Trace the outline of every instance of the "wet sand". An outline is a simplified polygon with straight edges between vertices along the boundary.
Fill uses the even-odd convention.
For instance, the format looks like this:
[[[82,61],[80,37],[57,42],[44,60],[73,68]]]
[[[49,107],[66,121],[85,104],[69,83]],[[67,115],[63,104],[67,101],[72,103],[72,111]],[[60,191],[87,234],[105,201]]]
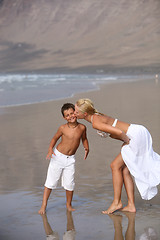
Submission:
[[[0,148],[1,152],[0,165],[0,213],[0,239],[7,240],[31,239],[40,240],[46,238],[46,233],[51,229],[59,234],[59,239],[63,239],[63,233],[70,229],[75,229],[75,231],[68,231],[67,234],[71,234],[73,239],[79,240],[88,239],[114,239],[118,240],[125,239],[130,240],[145,237],[144,239],[160,239],[160,187],[158,187],[159,193],[155,198],[149,201],[145,201],[141,199],[136,188],[135,191],[135,197],[137,212],[136,214],[126,214],[118,212],[111,216],[101,214],[101,210],[106,209],[111,203],[113,198],[112,179],[110,168],[110,164],[114,157],[119,153],[121,144],[117,141],[110,139],[101,139],[87,122],[81,120],[88,128],[87,132],[90,145],[90,153],[86,161],[83,160],[84,151],[81,145],[76,154],[76,174],[75,176],[76,184],[73,202],[76,211],[71,214],[66,214],[65,203],[65,192],[60,187],[52,193],[48,205],[47,212],[47,216],[42,217],[37,213],[41,204],[43,192],[43,185],[45,180],[48,163],[45,159],[49,142],[57,129],[64,121],[60,112],[60,108],[64,102],[73,102],[82,97],[87,97],[92,99],[96,108],[100,111],[119,119],[133,123],[142,124],[147,127],[153,138],[153,144],[154,150],[160,154],[159,144],[160,134],[160,124],[159,126],[160,112],[159,106],[160,100],[160,83],[153,79],[146,81],[123,83],[109,84],[101,86],[99,91],[78,94],[71,98],[45,103],[14,107],[0,109]],[[126,204],[126,196],[124,190],[122,197],[124,205]]]

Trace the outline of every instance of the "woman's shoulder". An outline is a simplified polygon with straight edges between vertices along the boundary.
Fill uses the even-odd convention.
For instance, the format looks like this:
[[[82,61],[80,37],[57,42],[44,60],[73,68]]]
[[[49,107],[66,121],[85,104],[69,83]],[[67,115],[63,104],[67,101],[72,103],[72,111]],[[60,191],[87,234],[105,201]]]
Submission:
[[[100,125],[105,123],[106,125],[108,121],[108,116],[106,115],[98,114],[94,114],[92,120],[91,119],[92,126],[93,128],[98,129]]]
[[[105,114],[96,114],[95,116],[94,114],[94,119],[100,122],[102,122],[107,124],[109,121],[115,119]]]

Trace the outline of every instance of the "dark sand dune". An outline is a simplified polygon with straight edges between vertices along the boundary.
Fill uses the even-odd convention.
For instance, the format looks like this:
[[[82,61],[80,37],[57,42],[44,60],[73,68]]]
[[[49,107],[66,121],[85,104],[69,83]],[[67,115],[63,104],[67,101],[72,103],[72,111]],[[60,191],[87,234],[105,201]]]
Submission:
[[[141,1],[137,0],[133,1],[123,0],[116,1],[104,0],[84,0],[80,1],[70,0],[60,0],[56,1],[48,0],[4,0],[0,0],[0,71],[6,71],[41,70],[58,68],[63,69],[87,68],[97,66],[100,70],[102,65],[104,69],[123,67],[127,67],[131,68],[138,67],[151,71],[159,68],[160,64],[160,2],[155,0],[147,1]]]

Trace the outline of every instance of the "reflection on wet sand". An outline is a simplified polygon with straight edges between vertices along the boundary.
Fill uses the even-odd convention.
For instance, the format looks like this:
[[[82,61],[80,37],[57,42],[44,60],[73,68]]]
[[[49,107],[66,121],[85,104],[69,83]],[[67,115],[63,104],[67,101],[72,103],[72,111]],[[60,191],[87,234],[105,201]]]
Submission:
[[[142,234],[138,240],[158,240],[158,237],[156,232],[154,228],[150,227],[146,228],[145,227],[145,232]]]
[[[122,215],[120,215],[110,214],[109,216],[113,221],[115,232],[114,240],[124,240],[122,230],[122,217],[123,219]],[[125,235],[125,239],[128,240],[135,240],[135,213],[129,213],[125,212],[126,217],[127,215],[128,220],[128,224],[127,229]]]
[[[124,213],[128,220],[128,224],[127,229],[125,233],[125,239],[123,236],[122,220],[123,216],[121,215],[111,214],[108,216],[112,219],[114,226],[115,231],[114,240],[135,240],[135,235],[136,237],[135,226],[135,213],[124,212]],[[154,228],[149,227],[147,228],[146,228],[144,233],[140,235],[140,237],[136,239],[141,240],[158,240],[158,237]]]
[[[64,234],[63,236],[63,240],[75,240],[75,233],[76,233],[75,231],[73,219],[72,214],[73,213],[67,210],[66,212],[67,218],[67,230]],[[44,215],[41,215],[43,222],[44,229],[46,234],[46,239],[49,240],[59,240],[59,236],[57,232],[52,230],[52,229],[48,221],[47,215],[46,214],[42,214]]]

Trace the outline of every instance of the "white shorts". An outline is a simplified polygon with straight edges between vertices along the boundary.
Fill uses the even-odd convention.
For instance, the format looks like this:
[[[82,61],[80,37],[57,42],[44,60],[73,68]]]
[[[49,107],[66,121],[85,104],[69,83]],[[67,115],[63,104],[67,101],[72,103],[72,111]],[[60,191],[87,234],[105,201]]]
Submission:
[[[71,191],[75,190],[74,189],[75,184],[74,180],[75,166],[75,155],[68,156],[61,153],[56,149],[54,149],[55,156],[53,153],[52,156],[48,169],[47,176],[45,184],[45,187],[52,189],[56,188],[59,180],[62,175],[61,181],[62,180],[61,184],[64,189]]]

